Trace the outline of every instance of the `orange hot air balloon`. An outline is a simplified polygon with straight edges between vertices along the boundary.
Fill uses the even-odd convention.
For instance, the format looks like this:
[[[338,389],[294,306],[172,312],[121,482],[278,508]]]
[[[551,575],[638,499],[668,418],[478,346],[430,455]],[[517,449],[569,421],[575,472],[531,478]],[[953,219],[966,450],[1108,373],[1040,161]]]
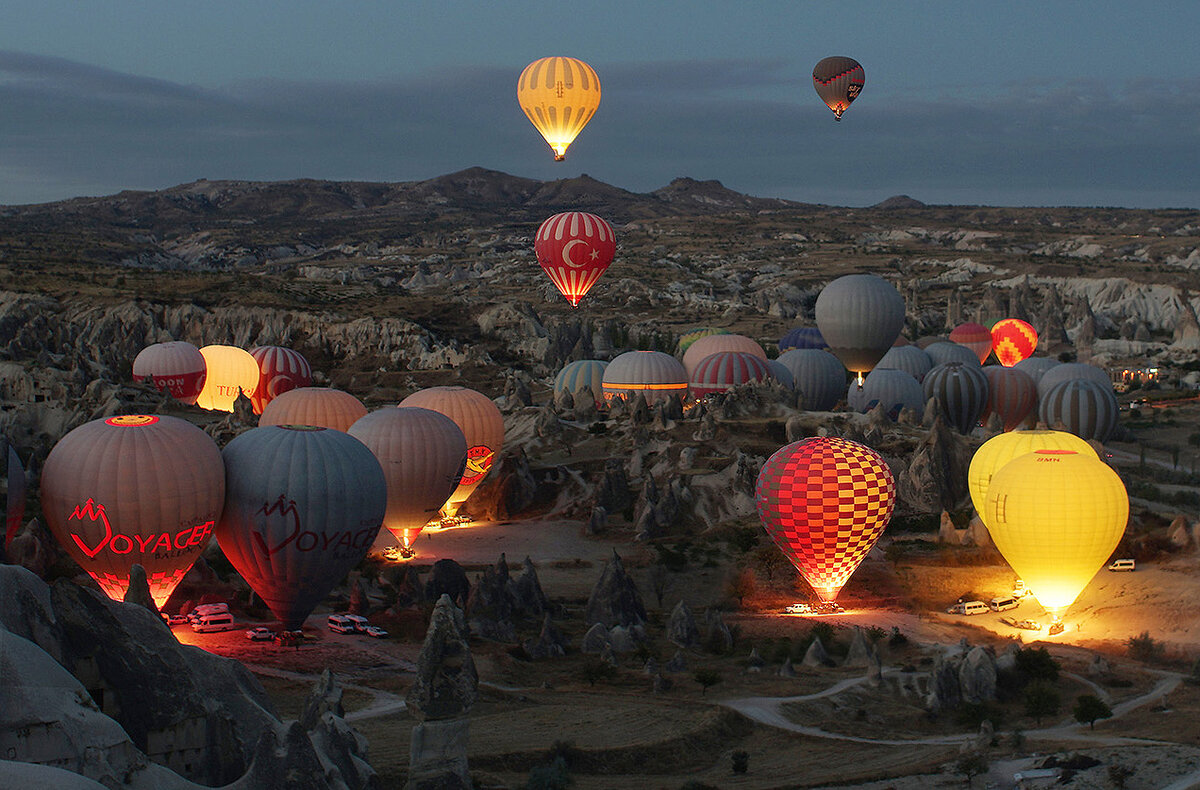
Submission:
[[[535,252],[538,262],[564,297],[575,307],[608,268],[615,254],[615,235],[609,223],[597,216],[583,212],[567,212],[554,215],[543,222],[535,236]]]
[[[453,518],[474,490],[489,472],[504,443],[504,424],[502,415],[494,403],[482,393],[460,386],[440,386],[420,390],[408,396],[399,405],[403,407],[414,406],[436,411],[452,419],[463,432],[468,446],[466,466],[458,485],[441,510],[444,517]]]
[[[814,68],[813,75],[814,86],[819,96],[834,113],[836,119],[840,121],[842,114],[859,95],[865,83],[865,73],[861,65],[853,59],[848,57],[835,56],[822,59]]]
[[[263,408],[274,398],[286,392],[297,388],[310,386],[312,382],[312,374],[311,367],[303,355],[291,349],[277,346],[259,346],[249,352],[259,365],[260,374],[258,386],[251,398],[254,414],[262,414]]]
[[[340,390],[318,387],[303,387],[285,392],[269,402],[264,409],[259,421],[259,426],[282,425],[300,425],[322,427],[345,432],[359,419],[367,415],[367,409],[356,397]]]
[[[997,322],[991,330],[994,351],[999,362],[1006,367],[1011,367],[1032,355],[1037,347],[1038,335],[1035,329],[1028,323],[1019,319],[1009,318]]]
[[[889,467],[879,454],[865,446],[842,438],[813,437],[787,445],[771,456],[759,472],[755,498],[758,512],[766,532],[824,601],[832,601],[879,538],[890,519],[894,503],[894,483]]]
[[[583,61],[569,57],[547,57],[534,61],[525,68],[518,79],[517,98],[522,110],[554,151],[556,161],[563,161],[568,147],[591,119],[599,106],[601,95],[600,82],[594,69]]]
[[[384,407],[358,420],[347,432],[367,445],[380,463],[387,483],[388,503],[383,525],[400,541],[403,548],[408,551],[427,522],[438,517],[438,512],[458,486],[465,469],[468,450],[464,433],[453,420],[439,412],[417,407]]]
[[[223,345],[210,345],[199,349],[206,362],[207,376],[195,405],[208,410],[233,411],[234,403],[240,393],[250,398],[258,387],[260,372],[258,364],[250,354],[241,348]]]
[[[307,616],[366,554],[378,533],[387,505],[387,487],[379,462],[361,441],[339,431],[316,427],[270,426],[254,428],[234,438],[222,451],[226,475],[226,497],[215,533],[221,548],[235,568],[288,630],[298,630]]]
[[[993,341],[991,333],[986,327],[974,322],[967,322],[960,325],[950,332],[949,338],[951,342],[964,346],[972,350],[977,356],[981,365],[986,361],[992,350]]]
[[[149,346],[139,352],[133,363],[133,378],[138,381],[150,380],[157,389],[169,391],[172,397],[188,405],[194,405],[204,385],[206,374],[206,362],[199,350],[193,345],[184,341],[170,341]]]
[[[146,571],[154,603],[161,607],[207,545],[224,501],[225,479],[220,450],[204,432],[184,420],[166,416],[130,415],[94,420],[71,431],[58,442],[47,457],[41,476],[41,503],[48,527],[73,559],[97,581],[103,591],[113,599],[122,599],[128,588],[131,565],[140,563]]]

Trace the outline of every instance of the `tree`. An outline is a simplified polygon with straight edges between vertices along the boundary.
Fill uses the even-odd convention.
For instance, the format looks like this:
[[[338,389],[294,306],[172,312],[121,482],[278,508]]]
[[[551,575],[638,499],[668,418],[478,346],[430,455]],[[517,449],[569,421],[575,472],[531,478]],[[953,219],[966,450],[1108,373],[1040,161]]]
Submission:
[[[955,771],[966,776],[969,786],[973,781],[974,777],[986,773],[989,768],[989,761],[987,755],[980,751],[972,751],[959,756],[955,763]]]
[[[1098,719],[1110,718],[1113,714],[1111,709],[1105,702],[1095,695],[1081,695],[1077,699],[1073,712],[1076,720],[1081,723],[1088,723],[1090,728],[1094,730],[1094,722]]]
[[[1025,677],[1036,681],[1040,680],[1051,682],[1058,681],[1060,666],[1059,662],[1052,657],[1045,647],[1039,648],[1027,648],[1018,650],[1015,656],[1015,664],[1017,668]]]
[[[1140,661],[1149,662],[1161,657],[1163,646],[1152,637],[1147,630],[1137,636],[1129,638],[1126,642],[1131,657]]]
[[[1061,695],[1047,680],[1036,680],[1027,687],[1024,698],[1026,714],[1035,718],[1039,727],[1043,717],[1057,713],[1061,706]]]
[[[742,750],[736,750],[731,753],[731,765],[733,773],[738,774],[744,774],[748,772],[749,752]]]
[[[702,696],[706,695],[707,688],[722,682],[722,676],[717,670],[709,668],[700,668],[694,673],[693,679],[702,686]]]
[[[584,679],[588,681],[589,685],[594,687],[597,681],[606,681],[616,676],[617,672],[616,668],[604,660],[598,659],[592,659],[585,664],[582,671]]]
[[[774,543],[765,543],[758,546],[754,551],[751,558],[752,567],[766,579],[768,585],[772,586],[777,581],[788,577],[788,571],[794,572],[794,567]]]
[[[727,579],[725,587],[727,594],[738,600],[739,607],[743,606],[745,598],[754,594],[757,587],[755,576],[749,567],[744,567],[736,572]]]

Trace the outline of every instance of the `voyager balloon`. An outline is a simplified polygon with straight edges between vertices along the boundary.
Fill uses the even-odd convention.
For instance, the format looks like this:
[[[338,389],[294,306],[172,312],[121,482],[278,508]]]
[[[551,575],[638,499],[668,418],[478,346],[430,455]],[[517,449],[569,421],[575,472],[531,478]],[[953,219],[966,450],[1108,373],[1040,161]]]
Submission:
[[[569,146],[595,114],[601,99],[600,82],[594,69],[582,61],[571,57],[546,57],[529,64],[522,72],[518,80],[517,91],[518,102],[528,118],[554,151],[556,161],[562,161]]]
[[[45,461],[41,478],[41,503],[48,527],[69,555],[92,576],[109,597],[121,600],[127,591],[132,564],[141,564],[146,572],[154,604],[162,606],[207,545],[225,498],[225,475],[220,452],[208,434],[184,420],[166,416],[126,415],[91,421],[69,432],[56,444]]]
[[[260,373],[259,384],[251,398],[254,414],[262,414],[264,407],[274,398],[293,389],[310,386],[312,382],[312,374],[311,367],[303,355],[291,349],[277,346],[262,346],[251,349],[250,354],[259,365]]]
[[[894,502],[894,482],[886,462],[872,448],[841,438],[813,437],[785,446],[770,457],[759,473],[755,497],[758,514],[767,533],[825,602],[833,600],[879,538],[890,519]]]
[[[839,56],[825,58],[817,63],[813,71],[814,86],[819,96],[834,113],[836,119],[840,121],[842,114],[859,95],[865,83],[865,73],[861,65],[852,58]]]
[[[567,212],[554,215],[542,223],[535,236],[535,254],[539,264],[565,298],[575,307],[610,265],[615,253],[615,235],[610,224],[598,216],[583,212]]]
[[[137,381],[151,381],[158,390],[166,390],[177,400],[189,405],[194,405],[202,390],[206,376],[206,360],[195,346],[184,341],[170,341],[149,346],[139,352],[133,363],[133,378]]]

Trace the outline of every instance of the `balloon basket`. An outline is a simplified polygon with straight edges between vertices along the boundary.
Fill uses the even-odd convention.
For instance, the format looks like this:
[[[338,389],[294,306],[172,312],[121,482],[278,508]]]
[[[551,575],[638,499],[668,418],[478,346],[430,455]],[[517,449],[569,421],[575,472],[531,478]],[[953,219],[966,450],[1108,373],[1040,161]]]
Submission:
[[[388,548],[383,551],[383,557],[386,561],[393,562],[404,562],[413,559],[416,555],[415,549],[411,547],[398,546]]]
[[[436,531],[466,526],[470,524],[472,520],[469,516],[458,515],[454,516],[448,516],[429,523],[424,527],[425,531]]]

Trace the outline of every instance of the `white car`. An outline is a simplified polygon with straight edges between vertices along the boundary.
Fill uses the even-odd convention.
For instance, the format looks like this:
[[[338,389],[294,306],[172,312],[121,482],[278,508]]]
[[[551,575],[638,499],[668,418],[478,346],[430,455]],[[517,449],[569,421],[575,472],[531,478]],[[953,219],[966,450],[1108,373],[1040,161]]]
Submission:
[[[783,613],[792,614],[810,614],[814,612],[812,606],[806,603],[797,603],[786,606]]]
[[[370,637],[383,639],[389,636],[388,632],[383,628],[376,626],[369,625],[364,628],[364,633]]]
[[[270,641],[275,638],[275,634],[269,628],[263,627],[256,627],[245,631],[246,638],[253,641]]]

